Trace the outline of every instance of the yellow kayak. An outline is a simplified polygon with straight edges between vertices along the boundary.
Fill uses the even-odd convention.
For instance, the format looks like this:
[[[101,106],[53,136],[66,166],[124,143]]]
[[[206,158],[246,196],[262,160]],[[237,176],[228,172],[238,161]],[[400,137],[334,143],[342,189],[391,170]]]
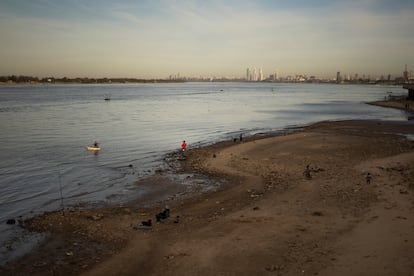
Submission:
[[[93,146],[89,146],[86,148],[90,151],[98,151],[102,148]]]

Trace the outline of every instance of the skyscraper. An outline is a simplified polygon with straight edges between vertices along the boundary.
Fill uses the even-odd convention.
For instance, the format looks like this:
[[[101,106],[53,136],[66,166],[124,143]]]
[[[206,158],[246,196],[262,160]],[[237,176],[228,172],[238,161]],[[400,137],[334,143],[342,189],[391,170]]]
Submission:
[[[260,68],[259,71],[258,81],[263,81],[264,80],[262,68]]]
[[[409,79],[409,73],[407,69],[407,64],[405,64],[405,69],[403,73],[404,82],[405,80],[407,82]]]
[[[336,82],[339,83],[342,81],[340,71],[338,71],[336,75]]]
[[[263,71],[261,68],[257,71],[257,69],[256,68],[250,69],[252,68],[246,68],[246,81],[262,81],[264,80],[264,76]]]

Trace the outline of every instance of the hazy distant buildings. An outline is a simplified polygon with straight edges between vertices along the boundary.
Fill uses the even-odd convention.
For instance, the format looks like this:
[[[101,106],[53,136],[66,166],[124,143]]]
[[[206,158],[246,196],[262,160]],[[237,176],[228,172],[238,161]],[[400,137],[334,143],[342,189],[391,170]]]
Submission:
[[[190,77],[181,75],[177,73],[169,76],[168,80],[176,82],[179,81],[236,81],[259,82],[276,82],[299,83],[327,83],[350,84],[374,84],[378,83],[383,84],[399,84],[414,83],[412,71],[408,68],[406,63],[402,73],[393,76],[390,74],[375,75],[373,76],[369,74],[361,74],[350,72],[336,71],[336,75],[331,74],[330,76],[318,77],[312,74],[309,78],[307,74],[293,74],[285,76],[280,74],[278,70],[274,70],[274,73],[270,74],[265,77],[262,68],[250,67],[245,69],[245,74],[238,77],[225,76],[219,77],[205,77],[201,76],[197,77],[191,76]],[[0,78],[0,83],[2,82]]]
[[[258,81],[263,81],[264,80],[263,73],[262,69],[260,68],[259,70]]]
[[[342,81],[341,75],[342,74],[338,71],[336,75],[336,82],[339,83]]]
[[[268,80],[273,81],[278,81],[278,73],[276,72],[273,74],[269,75]]]
[[[403,77],[405,82],[408,82],[409,78],[409,73],[407,69],[407,64],[405,64],[405,69],[403,73]]]
[[[246,81],[262,81],[264,80],[264,76],[263,72],[261,68],[257,71],[257,69],[255,68],[252,69],[248,68],[246,70]]]
[[[209,82],[213,81],[218,82],[235,81],[264,82],[311,83],[329,83],[352,84],[380,84],[395,85],[414,84],[414,75],[406,63],[405,66],[401,72],[393,75],[389,74],[375,75],[354,73],[337,71],[336,76],[332,74],[329,76],[319,77],[312,75],[309,77],[305,74],[282,75],[277,71],[265,77],[262,69],[250,68],[246,68],[245,74],[237,77],[229,76],[188,76],[178,73],[172,74],[168,77],[164,79],[115,78],[89,78],[85,77],[69,78],[65,77],[61,78],[54,78],[48,77],[42,78],[27,76],[18,76],[14,75],[8,76],[0,76],[0,84],[9,83],[141,83],[164,82]]]

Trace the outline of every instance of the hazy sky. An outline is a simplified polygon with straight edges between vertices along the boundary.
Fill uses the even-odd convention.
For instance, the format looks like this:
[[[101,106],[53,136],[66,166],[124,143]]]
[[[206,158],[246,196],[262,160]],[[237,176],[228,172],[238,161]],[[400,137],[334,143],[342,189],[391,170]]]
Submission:
[[[150,0],[146,1],[72,0],[0,0],[0,75],[21,75],[66,77],[118,77],[163,78],[179,73],[183,76],[228,76],[243,77],[247,68],[262,68],[266,76],[276,71],[281,75],[302,74],[334,77],[336,72],[378,75],[384,74],[401,75],[407,62],[409,68],[414,68],[414,0],[328,0],[299,0],[281,1],[277,0],[221,1],[217,0],[185,1]]]

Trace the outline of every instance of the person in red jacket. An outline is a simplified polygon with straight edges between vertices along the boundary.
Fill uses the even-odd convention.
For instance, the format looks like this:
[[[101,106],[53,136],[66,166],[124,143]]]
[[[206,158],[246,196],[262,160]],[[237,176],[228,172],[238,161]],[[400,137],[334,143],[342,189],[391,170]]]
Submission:
[[[187,145],[185,140],[184,140],[181,145],[182,151],[183,152],[187,151],[186,150]]]

